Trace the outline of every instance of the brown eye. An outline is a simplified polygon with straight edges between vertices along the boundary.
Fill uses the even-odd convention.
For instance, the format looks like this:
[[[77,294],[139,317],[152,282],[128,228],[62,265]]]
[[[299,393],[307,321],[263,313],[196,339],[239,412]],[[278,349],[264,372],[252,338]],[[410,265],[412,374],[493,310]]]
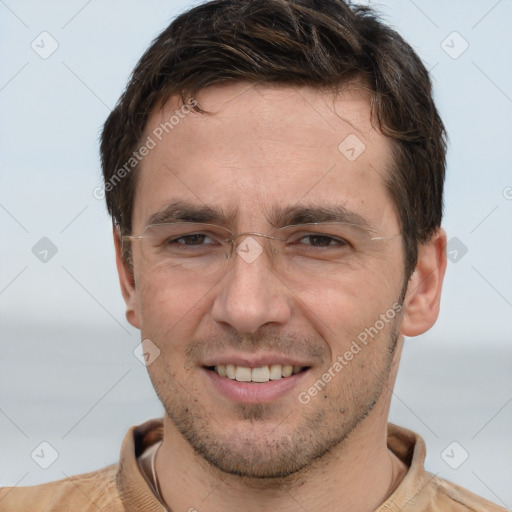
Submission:
[[[176,243],[186,245],[202,245],[202,244],[206,238],[209,238],[205,235],[201,234],[192,234],[190,235],[182,236],[173,240],[170,240],[166,243]]]
[[[314,247],[320,247],[339,246],[348,245],[345,241],[340,239],[336,239],[330,236],[321,234],[313,234],[302,237],[301,240],[309,240],[305,245],[310,245]]]

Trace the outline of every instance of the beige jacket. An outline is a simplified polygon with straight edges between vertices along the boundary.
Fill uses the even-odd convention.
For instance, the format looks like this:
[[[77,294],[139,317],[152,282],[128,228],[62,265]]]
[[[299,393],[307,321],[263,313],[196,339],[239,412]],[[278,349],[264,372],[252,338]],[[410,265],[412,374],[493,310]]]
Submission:
[[[100,470],[45,484],[29,487],[9,487],[0,489],[0,512],[73,512],[77,511],[96,512],[154,512],[164,512],[165,509],[153,493],[139,466],[137,458],[150,446],[162,438],[162,420],[151,420],[141,425],[130,428],[122,444],[119,463],[112,465]],[[435,476],[425,471],[424,464],[426,450],[424,441],[420,436],[406,429],[389,424],[388,433],[388,447],[409,466],[408,473],[388,500],[379,507],[376,512],[507,512],[505,508],[496,505],[456,485]]]

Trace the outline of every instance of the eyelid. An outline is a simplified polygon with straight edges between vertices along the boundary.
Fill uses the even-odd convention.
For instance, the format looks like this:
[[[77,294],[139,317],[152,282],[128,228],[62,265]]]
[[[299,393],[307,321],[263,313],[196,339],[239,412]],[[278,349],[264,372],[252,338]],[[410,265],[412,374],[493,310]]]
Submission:
[[[345,239],[345,237],[336,235],[336,233],[328,232],[328,226],[346,226],[352,230],[349,234],[359,236],[361,235],[370,238],[375,234],[374,230],[370,231],[356,224],[337,222],[324,222],[322,223],[313,223],[293,225],[286,226],[274,230],[275,234],[296,228],[294,232],[299,233],[303,232],[305,236],[309,234],[312,235],[316,234],[325,236],[329,236],[335,239]],[[323,228],[327,231],[315,231],[315,226],[319,229]]]
[[[232,236],[233,232],[228,228],[214,224],[204,223],[180,222],[171,222],[169,223],[160,223],[147,225],[144,230],[144,234],[145,233],[152,228],[156,228],[173,225],[188,226],[190,228],[185,234],[180,236],[185,236],[193,234],[204,234],[214,232],[215,230],[223,232]]]
[[[376,233],[376,231],[367,228],[354,223],[344,222],[339,222],[333,221],[331,222],[328,221],[324,222],[318,222],[310,223],[296,224],[284,226],[280,228],[276,228],[275,231],[285,230],[291,228],[302,228],[306,229],[310,227],[318,227],[320,228],[330,226],[345,226],[353,228],[361,232],[368,233]]]
[[[302,233],[298,233],[290,238],[287,243],[303,245],[307,247],[327,249],[327,248],[331,248],[329,249],[344,247],[352,245],[350,241],[346,238],[326,233],[316,233],[306,232]],[[329,244],[325,246],[316,246],[312,243],[312,239],[316,237],[330,240],[329,241]],[[308,238],[310,239],[309,243],[303,241]]]
[[[373,235],[378,234],[373,230],[369,230],[353,223],[337,222],[315,222],[289,225],[273,229],[268,233],[245,232],[235,233],[228,228],[217,224],[205,223],[195,223],[183,221],[184,222],[175,222],[151,224],[145,227],[143,236],[153,228],[162,227],[168,225],[187,225],[191,228],[185,233],[180,236],[186,236],[194,234],[203,234],[211,236],[220,237],[224,242],[232,241],[242,235],[248,235],[254,234],[270,238],[282,239],[282,233],[292,230],[296,233],[304,232],[304,237],[308,234],[321,234],[326,236],[330,236],[334,239],[346,239],[343,237],[338,237],[333,233],[319,233],[314,230],[315,226],[320,229],[330,226],[338,226],[343,225],[354,229],[363,235],[371,239]]]

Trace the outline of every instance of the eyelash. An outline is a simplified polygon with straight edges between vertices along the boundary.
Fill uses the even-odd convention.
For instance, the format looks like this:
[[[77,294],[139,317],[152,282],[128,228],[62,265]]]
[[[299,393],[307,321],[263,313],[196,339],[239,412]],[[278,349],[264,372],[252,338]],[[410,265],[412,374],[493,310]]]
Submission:
[[[313,243],[305,244],[312,247],[319,248],[317,247],[323,248],[332,247],[333,245],[344,246],[350,245],[346,240],[340,239],[330,236],[326,234],[318,233],[310,233],[312,234],[303,235],[295,239],[295,242],[305,239],[319,238],[330,241],[328,245],[313,245]],[[178,238],[171,239],[166,241],[165,244],[175,244],[187,246],[202,246],[206,244],[190,244],[179,242],[180,240],[184,240],[188,239],[192,237],[202,237],[207,238],[214,239],[206,234],[198,233],[191,233],[193,234],[184,235]],[[331,243],[335,241],[335,244]]]
[[[305,238],[312,238],[316,237],[320,238],[327,239],[331,242],[336,242],[336,244],[345,245],[349,245],[347,244],[349,243],[342,239],[335,238],[331,236],[322,234],[308,234],[298,239],[301,240]],[[330,242],[327,246],[319,246],[322,247],[328,247],[332,245]]]

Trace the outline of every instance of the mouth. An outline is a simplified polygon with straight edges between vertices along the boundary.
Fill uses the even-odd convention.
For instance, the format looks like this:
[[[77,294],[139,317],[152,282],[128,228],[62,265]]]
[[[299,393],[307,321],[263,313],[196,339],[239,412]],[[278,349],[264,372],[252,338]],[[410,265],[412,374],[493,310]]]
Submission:
[[[298,366],[274,364],[251,368],[252,367],[238,366],[233,364],[221,365],[205,367],[206,369],[213,372],[222,377],[240,382],[251,383],[266,383],[270,381],[275,381],[288,378],[294,375],[307,371],[310,367],[306,366]]]
[[[244,366],[233,364],[220,364],[212,366],[203,366],[203,375],[207,378],[205,392],[212,393],[217,398],[222,397],[232,403],[261,404],[284,403],[285,397],[292,397],[305,387],[311,368],[311,366],[294,366],[286,364],[277,364],[263,365],[257,366]]]

